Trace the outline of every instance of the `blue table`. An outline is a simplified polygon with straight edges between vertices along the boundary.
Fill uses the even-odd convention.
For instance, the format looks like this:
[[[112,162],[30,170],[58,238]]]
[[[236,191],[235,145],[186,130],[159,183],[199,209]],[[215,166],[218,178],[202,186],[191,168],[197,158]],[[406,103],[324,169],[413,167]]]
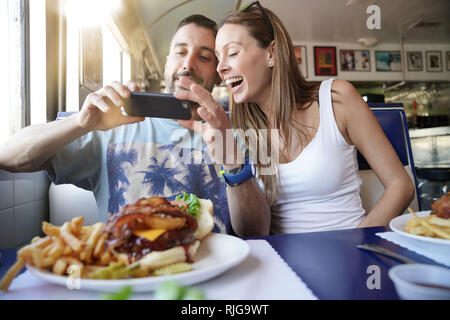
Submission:
[[[357,248],[357,244],[373,243],[410,258],[420,263],[440,265],[434,261],[391,243],[375,235],[378,232],[391,231],[387,227],[382,227],[295,234],[278,235],[250,238],[253,239],[263,239],[267,240],[292,269],[307,285],[319,299],[349,299],[353,300],[360,299],[398,299],[394,286],[388,275],[388,270],[399,262],[375,253],[363,251]],[[0,278],[15,261],[16,250],[0,250],[2,257],[0,261]],[[379,267],[380,283],[380,289],[369,289],[367,285],[368,280],[374,273],[367,270],[371,266]]]
[[[432,260],[396,245],[375,235],[379,232],[391,231],[386,227],[368,228],[296,234],[277,235],[257,238],[267,240],[293,270],[307,285],[319,299],[349,299],[353,300],[362,299],[399,299],[392,282],[388,276],[388,271],[391,267],[401,263],[394,260],[374,253],[361,250],[355,247],[359,244],[370,243],[376,244],[421,263],[440,265]],[[368,266],[378,266],[380,271],[380,289],[368,289],[367,282],[370,276],[374,274],[372,270],[368,272]]]

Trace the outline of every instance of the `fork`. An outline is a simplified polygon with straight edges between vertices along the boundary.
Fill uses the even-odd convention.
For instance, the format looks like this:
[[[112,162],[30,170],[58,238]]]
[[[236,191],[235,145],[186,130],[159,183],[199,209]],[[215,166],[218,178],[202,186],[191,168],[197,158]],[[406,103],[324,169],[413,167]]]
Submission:
[[[402,262],[405,263],[410,264],[417,263],[417,262],[406,257],[400,255],[389,250],[374,244],[365,244],[356,246],[360,249],[370,251],[384,255]]]

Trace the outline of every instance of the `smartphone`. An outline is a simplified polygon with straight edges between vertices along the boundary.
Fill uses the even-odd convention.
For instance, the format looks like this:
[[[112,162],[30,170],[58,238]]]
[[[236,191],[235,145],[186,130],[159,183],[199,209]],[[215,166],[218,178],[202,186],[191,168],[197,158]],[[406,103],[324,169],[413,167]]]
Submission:
[[[127,115],[143,117],[150,117],[174,119],[185,120],[190,120],[192,116],[190,108],[190,102],[188,101],[176,99],[173,94],[158,93],[150,92],[131,92],[131,97],[125,100],[124,108]]]

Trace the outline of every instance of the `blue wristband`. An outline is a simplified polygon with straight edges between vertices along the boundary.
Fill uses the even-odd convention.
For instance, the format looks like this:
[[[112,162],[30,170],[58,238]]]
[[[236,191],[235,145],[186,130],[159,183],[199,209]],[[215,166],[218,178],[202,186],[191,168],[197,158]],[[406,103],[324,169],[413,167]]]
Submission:
[[[227,184],[234,187],[239,185],[248,180],[249,180],[254,177],[253,171],[248,159],[246,156],[245,161],[245,162],[243,166],[239,172],[235,174],[227,174],[222,165],[221,170],[221,177],[225,185]]]

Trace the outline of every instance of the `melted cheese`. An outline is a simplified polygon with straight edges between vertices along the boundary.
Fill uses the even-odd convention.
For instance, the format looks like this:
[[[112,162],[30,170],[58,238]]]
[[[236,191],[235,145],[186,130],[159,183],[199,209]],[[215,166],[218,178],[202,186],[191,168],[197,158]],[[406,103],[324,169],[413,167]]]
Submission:
[[[147,230],[136,230],[134,231],[134,235],[138,236],[143,237],[151,241],[153,241],[157,239],[160,236],[168,230],[165,229],[151,229]]]

